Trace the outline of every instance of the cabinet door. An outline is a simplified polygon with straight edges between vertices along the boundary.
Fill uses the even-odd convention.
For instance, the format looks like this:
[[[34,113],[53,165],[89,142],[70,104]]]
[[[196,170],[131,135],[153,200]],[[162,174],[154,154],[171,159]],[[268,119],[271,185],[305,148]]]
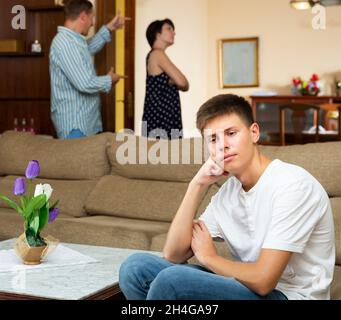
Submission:
[[[256,107],[257,123],[259,124],[261,133],[260,138],[260,144],[271,144],[278,145],[280,140],[279,131],[279,103],[275,102],[257,102]]]
[[[280,137],[279,130],[280,132],[279,117],[279,106],[282,105],[291,103],[291,100],[286,101],[284,100],[280,102],[256,102],[256,113],[257,123],[259,124],[261,133],[260,138],[260,144],[280,145]],[[285,122],[285,130],[288,135],[293,134],[294,130],[292,124],[292,115],[289,109],[285,114],[286,117]],[[309,130],[313,125],[313,111],[307,111],[305,115],[306,119],[305,123],[304,130]],[[324,120],[326,111],[322,109],[320,111],[320,125],[324,126]]]

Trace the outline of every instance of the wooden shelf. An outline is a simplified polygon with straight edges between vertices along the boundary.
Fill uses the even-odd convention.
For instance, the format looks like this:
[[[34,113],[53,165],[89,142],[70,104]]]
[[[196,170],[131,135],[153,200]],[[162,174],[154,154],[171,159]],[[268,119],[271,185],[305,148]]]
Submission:
[[[336,102],[337,103],[341,102],[341,97],[333,96],[308,96],[310,95],[304,96],[282,95],[275,95],[273,96],[250,96],[251,100],[257,102],[272,102],[276,103],[280,102],[287,103],[292,103],[296,102],[307,103],[311,101],[315,102],[316,104],[321,103],[332,103]]]
[[[50,97],[17,97],[12,97],[0,96],[0,101],[36,101],[50,101]]]
[[[44,53],[43,52],[39,53],[23,52],[19,52],[7,53],[1,52],[0,55],[0,57],[43,57],[44,55]]]
[[[62,6],[53,6],[49,5],[43,6],[44,5],[39,5],[37,6],[30,6],[26,7],[26,10],[29,11],[60,11],[64,10],[64,7]]]

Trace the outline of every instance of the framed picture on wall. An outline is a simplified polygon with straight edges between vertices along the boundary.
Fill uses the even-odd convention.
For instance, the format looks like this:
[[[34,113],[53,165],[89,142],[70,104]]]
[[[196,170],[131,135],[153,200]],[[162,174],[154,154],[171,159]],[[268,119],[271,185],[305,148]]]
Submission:
[[[219,72],[220,84],[222,88],[259,87],[259,37],[254,37],[252,38],[226,39],[219,40]]]

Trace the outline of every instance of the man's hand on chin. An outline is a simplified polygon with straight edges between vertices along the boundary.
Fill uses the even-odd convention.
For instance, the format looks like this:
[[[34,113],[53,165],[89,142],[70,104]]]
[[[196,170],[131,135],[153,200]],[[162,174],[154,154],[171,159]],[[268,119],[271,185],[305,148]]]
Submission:
[[[213,184],[218,181],[221,177],[226,176],[230,173],[224,171],[224,168],[220,165],[211,157],[206,161],[206,162],[200,169],[192,181],[195,184],[204,186],[208,186]]]

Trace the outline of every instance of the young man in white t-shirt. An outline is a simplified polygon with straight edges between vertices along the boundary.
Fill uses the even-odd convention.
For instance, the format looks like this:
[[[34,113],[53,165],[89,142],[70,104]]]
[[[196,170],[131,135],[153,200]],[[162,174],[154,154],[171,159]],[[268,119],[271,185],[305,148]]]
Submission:
[[[257,146],[260,134],[259,126],[254,122],[251,107],[245,99],[234,95],[220,95],[206,102],[200,109],[197,116],[197,124],[209,146],[210,157],[190,183],[182,203],[171,225],[163,252],[164,258],[149,254],[136,254],[127,259],[121,267],[119,283],[122,290],[127,299],[200,300],[272,299],[276,300],[295,299],[329,299],[335,260],[334,231],[332,213],[328,196],[323,188],[315,178],[302,168],[277,160],[272,161],[261,154]],[[219,180],[222,175],[232,175],[212,199],[210,204],[199,220],[194,220],[197,209],[208,187]],[[232,261],[218,256],[212,238],[222,238],[235,259]],[[194,254],[201,266],[185,264]]]

